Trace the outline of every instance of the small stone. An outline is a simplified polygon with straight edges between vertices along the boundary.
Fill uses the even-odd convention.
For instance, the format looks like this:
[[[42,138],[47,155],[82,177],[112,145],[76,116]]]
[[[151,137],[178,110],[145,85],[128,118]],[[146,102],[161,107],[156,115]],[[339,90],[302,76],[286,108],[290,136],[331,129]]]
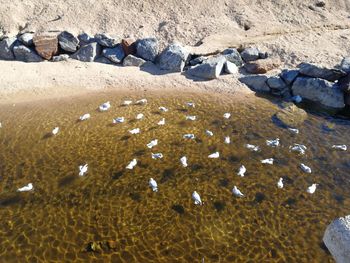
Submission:
[[[49,60],[57,53],[58,49],[58,42],[57,35],[55,34],[48,33],[44,33],[42,34],[38,34],[34,35],[33,40],[37,53],[42,57],[48,60]]]
[[[14,55],[16,59],[17,60],[25,62],[39,62],[43,61],[42,57],[41,57],[33,50],[29,48],[24,45],[16,45],[13,49]]]
[[[224,55],[227,61],[228,61],[235,64],[238,67],[242,66],[243,62],[242,58],[237,49],[233,48],[227,48],[229,49],[225,49],[222,53],[222,55]]]
[[[350,57],[344,57],[342,61],[341,60],[341,64],[340,66],[341,70],[342,70],[347,73],[350,73]]]
[[[84,32],[78,35],[79,45],[82,46],[95,42],[96,42],[96,39],[92,36],[87,33]]]
[[[28,47],[32,47],[34,44],[33,40],[34,34],[35,33],[25,33],[21,35],[18,38],[18,40],[24,44],[24,45]]]
[[[284,80],[287,85],[291,85],[293,82],[297,77],[299,73],[299,70],[291,70],[285,69],[280,73],[280,77]]]
[[[0,42],[0,59],[7,60],[11,60],[15,59],[13,51],[13,48],[17,42],[17,39],[14,37],[9,37],[11,38],[6,38],[1,41]]]
[[[94,42],[81,47],[77,52],[72,55],[71,54],[71,58],[85,62],[91,62],[95,60],[101,53],[101,47],[98,43]]]
[[[60,54],[62,55],[54,56],[53,55],[52,61],[55,62],[68,61],[69,57],[69,55],[67,54]]]
[[[237,74],[238,72],[238,67],[233,63],[229,61],[226,61],[224,65],[224,69],[225,73],[230,74]]]
[[[269,58],[267,59],[259,60],[252,62],[246,63],[244,66],[244,67],[249,73],[256,74],[262,74],[266,73],[271,70],[278,68],[281,64],[280,60],[276,59]]]
[[[330,69],[319,66],[314,64],[308,63],[302,63],[298,66],[301,74],[312,77],[317,78],[324,79],[329,81],[333,81],[333,82],[346,75],[347,74],[343,71],[338,69]]]
[[[189,63],[191,66],[195,66],[195,65],[203,63],[207,58],[208,57],[200,56],[198,57],[197,57],[193,59],[191,59]]]
[[[206,79],[213,79],[218,78],[222,71],[224,64],[226,60],[224,56],[218,56],[220,57],[215,57],[207,59],[204,63],[194,66],[187,70],[187,73],[195,77]]]
[[[68,52],[75,52],[77,49],[79,42],[78,38],[76,37],[72,34],[66,31],[62,31],[58,36],[58,39],[60,47],[64,50]]]
[[[255,60],[259,59],[259,53],[260,53],[258,49],[257,48],[249,47],[250,48],[245,48],[240,54],[242,58],[245,62],[255,61]]]
[[[154,62],[158,54],[159,49],[158,44],[158,42],[156,38],[144,38],[146,39],[141,39],[137,41],[136,45],[137,55],[138,56],[146,60]]]
[[[323,1],[317,1],[315,5],[318,7],[323,7],[327,4]]]
[[[166,70],[172,72],[182,72],[185,65],[185,63],[189,55],[188,51],[178,43],[173,43],[168,46],[159,56],[159,65],[161,70]]]
[[[280,78],[276,76],[272,77],[271,77],[267,79],[267,83],[270,88],[273,89],[281,90],[288,89],[288,88],[285,82]]]
[[[104,57],[108,58],[110,60],[115,63],[121,63],[125,56],[125,54],[121,45],[120,44],[113,48],[105,48],[102,53]]]
[[[100,242],[96,242],[95,241],[88,243],[88,245],[86,247],[86,251],[91,252],[95,252],[99,253],[102,252],[102,248]]]
[[[239,82],[240,81],[245,84],[251,89],[257,92],[263,92],[265,93],[270,92],[270,88],[269,87],[266,83],[268,77],[264,75],[249,75],[251,76],[246,76],[239,78]]]
[[[143,65],[146,61],[142,59],[137,57],[130,54],[131,55],[126,56],[123,61],[123,66],[134,66],[139,67]]]
[[[266,52],[259,52],[259,59],[264,59],[268,58],[268,53]]]
[[[298,108],[297,106],[292,103],[287,103],[284,108],[280,110],[276,113],[276,117],[285,125],[289,127],[296,127],[301,124],[305,121],[307,117],[307,113],[302,109]]]
[[[96,41],[102,46],[107,47],[113,47],[117,46],[120,42],[120,38],[117,36],[111,36],[107,34],[103,33],[99,34],[96,34],[95,37]]]
[[[124,52],[126,56],[130,54],[133,55],[137,54],[136,53],[136,43],[134,39],[132,38],[124,38],[126,39],[122,39],[121,44]]]

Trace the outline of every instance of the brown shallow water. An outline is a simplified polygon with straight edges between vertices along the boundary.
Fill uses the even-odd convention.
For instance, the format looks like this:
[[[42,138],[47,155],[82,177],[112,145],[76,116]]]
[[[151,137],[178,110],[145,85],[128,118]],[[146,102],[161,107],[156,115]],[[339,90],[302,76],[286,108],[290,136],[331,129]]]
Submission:
[[[149,103],[145,106],[120,107],[124,99],[141,99],[143,95],[134,95],[108,93],[80,98],[0,106],[0,120],[4,126],[0,130],[0,262],[334,262],[322,245],[322,236],[327,225],[335,218],[349,213],[350,161],[348,152],[332,151],[331,145],[348,143],[350,136],[350,121],[330,119],[332,130],[323,128],[326,118],[312,115],[300,128],[300,134],[296,135],[274,124],[271,118],[278,108],[266,100],[258,99],[243,104],[229,96],[189,94],[146,94]],[[288,146],[294,143],[302,143],[309,147],[304,156],[289,152]],[[205,205],[196,207],[190,197],[194,189],[200,194]],[[97,105],[109,99],[113,107],[107,112],[96,112]],[[277,148],[266,147],[265,139],[281,138],[281,146]],[[247,197],[240,199],[233,197],[231,190],[234,185],[238,186]],[[78,165],[89,163],[89,170],[85,177],[78,177]],[[34,184],[34,192],[17,193],[16,189],[30,183]],[[159,192],[154,194],[148,186],[150,176],[158,182]],[[315,182],[321,184],[314,195],[306,194],[306,187]],[[261,146],[261,152],[251,152],[244,147],[247,142]],[[298,167],[301,161],[313,168],[312,174],[305,174]],[[87,244],[94,241],[102,247],[96,252],[86,251]],[[242,163],[248,168],[243,179],[235,174]],[[57,125],[61,130],[57,136],[48,138],[44,136]],[[87,122],[77,122],[77,117],[88,112],[93,116]],[[125,116],[125,124],[111,125],[112,118]],[[124,168],[134,157],[139,163],[132,171]],[[151,158],[151,152],[162,152],[165,158],[156,161]],[[262,165],[259,160],[274,157],[275,165]],[[151,150],[145,146],[153,139],[158,139],[160,144]],[[178,160],[185,154],[190,167],[183,168]],[[186,133],[194,133],[198,139],[190,141],[181,137]],[[284,177],[285,189],[278,189],[276,185],[279,177]],[[219,159],[207,159],[208,154],[219,151],[221,155]],[[141,134],[130,135],[128,129],[141,128]],[[185,121],[185,115],[197,115],[197,121]],[[169,112],[160,114],[158,106],[168,106]],[[196,102],[196,109],[185,107],[187,101]],[[135,121],[136,113],[143,113],[146,119]],[[230,111],[233,116],[228,120],[224,120],[222,114]],[[232,144],[223,144],[224,137],[230,135]],[[165,116],[166,126],[158,126],[157,122]],[[205,134],[206,128],[214,132],[213,138]]]

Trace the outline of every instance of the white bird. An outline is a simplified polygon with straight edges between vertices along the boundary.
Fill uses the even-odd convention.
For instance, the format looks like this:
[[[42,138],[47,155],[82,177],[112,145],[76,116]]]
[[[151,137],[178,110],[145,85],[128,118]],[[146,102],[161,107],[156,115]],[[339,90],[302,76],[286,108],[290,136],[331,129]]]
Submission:
[[[52,131],[52,133],[51,131],[52,135],[57,135],[59,131],[59,127],[55,127]]]
[[[281,139],[277,138],[274,140],[266,140],[266,145],[269,146],[274,147],[278,147],[280,144],[280,140]]]
[[[297,96],[293,96],[292,99],[293,101],[297,103],[301,103],[303,99],[302,98],[300,95],[295,95]]]
[[[299,129],[295,128],[288,128],[289,131],[296,134],[299,134]]]
[[[186,120],[195,121],[196,120],[196,116],[186,116]]]
[[[237,174],[238,175],[242,177],[244,177],[246,171],[246,167],[243,165],[241,165]]]
[[[182,136],[184,137],[182,138],[187,139],[195,139],[195,135],[193,134],[186,134]]]
[[[130,100],[125,100],[122,104],[123,106],[127,106],[132,104],[132,101]]]
[[[140,113],[138,115],[137,113],[136,119],[139,120],[143,119],[144,115],[145,114]]]
[[[246,144],[245,147],[250,150],[253,151],[257,151],[255,152],[259,151],[260,147],[259,149],[259,146],[257,146],[250,144]]]
[[[161,106],[160,108],[159,106],[159,110],[163,112],[168,112],[168,109],[165,107]]]
[[[224,113],[223,117],[226,119],[229,119],[231,116],[231,114],[229,113]]]
[[[244,197],[244,194],[236,187],[238,186],[234,186],[233,190],[232,188],[232,193],[237,197]]]
[[[109,101],[108,101],[104,103],[99,106],[99,109],[101,112],[109,110],[109,109],[111,106]]]
[[[229,136],[226,136],[224,139],[225,144],[230,144],[231,142],[231,140]]]
[[[347,151],[347,146],[345,145],[333,145],[332,147],[333,149]]]
[[[219,152],[214,152],[216,153],[213,153],[209,155],[208,154],[208,158],[212,158],[213,159],[221,157],[220,156]]]
[[[128,169],[132,170],[137,164],[137,160],[135,159],[133,159],[126,167],[126,169]]]
[[[302,170],[303,171],[306,173],[311,173],[312,172],[311,168],[302,163],[301,162],[300,167]]]
[[[284,187],[283,180],[283,178],[279,178],[279,180],[277,184],[277,187],[281,189]]]
[[[79,168],[79,176],[84,176],[85,174],[88,170],[88,164],[83,164],[85,165],[80,165]]]
[[[272,165],[274,161],[274,159],[272,158],[267,159],[261,160],[261,163],[266,164],[271,164]]]
[[[153,139],[155,140],[149,141],[151,142],[147,144],[148,149],[149,148],[152,148],[158,144],[158,140],[157,139]]]
[[[85,114],[79,117],[80,122],[81,121],[84,121],[90,118],[92,116],[88,113]]]
[[[188,166],[187,162],[187,158],[188,157],[184,156],[180,158],[180,161],[183,167],[187,167]]]
[[[208,130],[205,131],[206,135],[211,136],[213,136],[214,135],[212,131]]]
[[[17,189],[18,192],[24,192],[33,190],[34,188],[32,183],[28,183],[28,185],[22,187]]]
[[[138,128],[134,128],[136,129],[129,130],[129,133],[133,134],[137,134],[140,133],[140,129]]]
[[[187,106],[190,107],[195,108],[195,103],[193,102],[187,102]]]
[[[163,158],[163,154],[161,153],[151,153],[152,159],[159,159]]]
[[[291,151],[299,152],[300,154],[304,155],[307,148],[305,145],[299,144],[294,144],[294,145],[289,147]]]
[[[197,205],[202,205],[202,202],[199,194],[195,191],[192,193],[192,199],[194,200],[194,204]]]
[[[124,117],[118,117],[114,119],[113,120],[113,124],[122,123],[126,120],[125,119]]]
[[[158,123],[158,125],[165,125],[165,118],[162,118]]]
[[[149,182],[149,186],[151,187],[153,192],[158,192],[158,188],[157,183],[153,178],[150,178]]]
[[[134,103],[138,105],[143,105],[147,104],[147,99],[141,99],[139,100],[138,100]]]
[[[307,193],[311,194],[315,193],[316,189],[318,185],[319,184],[313,184],[307,188]]]

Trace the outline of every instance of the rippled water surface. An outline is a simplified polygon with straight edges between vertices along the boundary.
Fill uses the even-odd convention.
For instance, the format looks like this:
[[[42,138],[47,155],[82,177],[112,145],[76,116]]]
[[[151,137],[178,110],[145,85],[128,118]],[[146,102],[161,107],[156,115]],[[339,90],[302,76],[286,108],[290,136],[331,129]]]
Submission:
[[[258,99],[244,103],[235,101],[229,96],[189,94],[121,94],[106,93],[79,98],[0,106],[0,120],[3,126],[0,131],[0,262],[334,262],[322,245],[322,236],[327,225],[335,218],[349,213],[350,161],[348,152],[331,150],[332,144],[348,144],[350,136],[350,122],[309,115],[307,120],[300,128],[300,133],[296,135],[274,124],[271,117],[279,108],[266,100]],[[133,105],[125,107],[120,106],[125,99],[140,99],[146,97],[149,103],[144,106]],[[290,151],[289,146],[294,143],[302,143],[308,147],[305,156]],[[196,207],[190,197],[195,189],[201,196],[204,205]],[[96,107],[109,99],[113,107],[107,112],[97,112]],[[276,148],[266,146],[265,140],[279,137],[282,145]],[[85,177],[78,177],[78,166],[85,163],[90,166]],[[158,182],[159,192],[152,192],[148,185],[150,176]],[[231,190],[236,184],[246,197],[239,199],[233,196]],[[32,182],[35,191],[20,193],[15,190]],[[303,173],[298,166],[302,162],[313,168],[311,174]],[[243,146],[247,143],[259,145],[262,151],[252,152]],[[313,183],[319,183],[314,195],[306,194],[306,188]],[[248,170],[243,179],[235,174],[243,163]],[[112,119],[123,115],[127,121],[122,124],[112,125]],[[77,122],[77,118],[84,113],[90,113],[92,118],[84,122]],[[275,165],[262,165],[259,160],[275,157]],[[124,169],[134,157],[139,161],[133,170]],[[57,125],[61,131],[54,138],[46,135]],[[158,145],[151,150],[145,146],[153,139],[158,139]],[[162,152],[165,158],[156,160],[151,158],[151,153]],[[182,167],[179,158],[187,155],[189,167]],[[184,133],[195,133],[196,140],[182,139]],[[218,150],[220,159],[208,159],[208,155]],[[277,189],[277,180],[284,177],[284,189]],[[132,135],[127,131],[140,127],[141,134]],[[165,113],[159,112],[158,106],[166,106],[170,110]],[[186,115],[197,115],[196,121],[185,120]],[[146,116],[142,121],[134,119],[139,112]],[[197,103],[195,108],[186,107],[188,100]],[[167,123],[163,126],[157,126],[158,121],[164,117]],[[224,144],[224,136],[231,136],[231,144]],[[223,119],[224,112],[233,113],[230,119]],[[206,128],[215,134],[211,137],[205,134]]]

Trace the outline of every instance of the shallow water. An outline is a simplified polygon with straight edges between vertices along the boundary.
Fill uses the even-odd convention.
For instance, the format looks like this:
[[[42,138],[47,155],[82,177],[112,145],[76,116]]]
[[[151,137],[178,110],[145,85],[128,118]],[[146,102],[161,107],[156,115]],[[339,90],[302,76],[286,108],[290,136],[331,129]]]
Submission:
[[[254,102],[238,103],[230,96],[190,94],[123,94],[104,93],[79,98],[0,106],[0,120],[3,125],[0,132],[0,262],[7,262],[94,262],[334,262],[321,243],[325,228],[334,218],[348,214],[350,181],[349,177],[350,161],[348,152],[331,150],[332,144],[348,144],[350,136],[350,121],[329,119],[331,129],[325,128],[326,118],[311,115],[300,128],[300,134],[296,135],[274,124],[271,117],[278,107],[263,99],[258,99]],[[120,106],[124,99],[139,99],[148,98],[147,106]],[[290,151],[288,147],[294,143],[302,143],[308,147],[305,156]],[[107,100],[111,100],[112,108],[107,112],[96,112],[97,106]],[[195,189],[201,196],[204,206],[195,206],[190,197]],[[266,146],[265,139],[281,138],[281,146],[276,148]],[[159,192],[155,193],[147,186],[150,176],[158,182]],[[246,196],[240,199],[234,197],[230,191],[236,184]],[[19,193],[15,190],[29,183],[33,183],[35,189],[31,192]],[[78,165],[89,163],[88,173],[83,177],[78,176]],[[320,184],[314,195],[306,194],[306,188],[313,183]],[[88,243],[96,241],[101,247],[97,252],[87,251]],[[312,167],[312,174],[303,173],[299,167],[300,161]],[[243,147],[247,143],[259,145],[261,152],[252,152]],[[241,163],[247,167],[247,173],[243,179],[236,174]],[[139,162],[133,170],[125,170],[126,165],[135,157]],[[127,119],[123,124],[112,125],[112,119],[122,115]],[[275,165],[262,165],[259,160],[275,157]],[[93,116],[85,122],[77,122],[77,118],[87,112]],[[151,159],[151,152],[162,152],[165,158],[157,160]],[[189,167],[183,168],[179,160],[183,155],[187,155]],[[153,139],[159,139],[158,145],[151,150],[145,146]],[[60,127],[59,135],[52,137],[46,136],[56,126]],[[181,137],[186,133],[194,133],[197,140],[186,140]],[[284,178],[285,189],[278,189],[276,184],[280,177]],[[208,159],[207,155],[220,151],[220,159]],[[185,115],[197,115],[197,121],[185,121]],[[132,135],[127,131],[140,127],[141,134]],[[158,106],[168,106],[169,112],[159,113]],[[195,108],[185,107],[188,100],[197,103]],[[134,120],[138,112],[145,115],[144,120]],[[226,111],[233,115],[227,121],[222,117]],[[224,136],[231,136],[231,144],[224,144]],[[212,138],[205,134],[206,128],[215,133]],[[166,126],[158,126],[157,122],[164,117]]]

